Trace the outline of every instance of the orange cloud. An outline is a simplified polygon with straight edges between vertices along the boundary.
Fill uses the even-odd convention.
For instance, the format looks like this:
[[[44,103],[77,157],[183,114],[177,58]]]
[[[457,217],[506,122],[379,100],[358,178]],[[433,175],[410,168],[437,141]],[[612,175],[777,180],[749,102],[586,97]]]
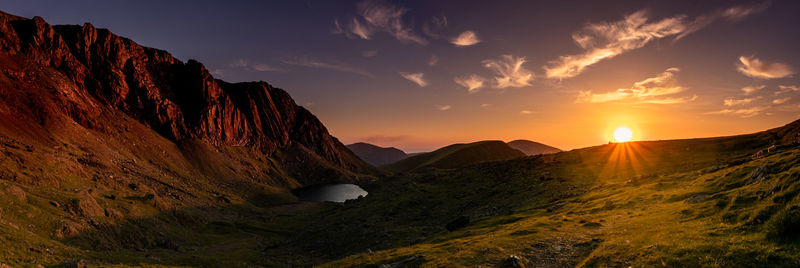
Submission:
[[[748,57],[742,55],[739,59],[740,63],[737,67],[738,71],[750,77],[767,79],[780,78],[793,74],[792,70],[787,64],[776,62],[764,62],[759,59],[752,56]]]

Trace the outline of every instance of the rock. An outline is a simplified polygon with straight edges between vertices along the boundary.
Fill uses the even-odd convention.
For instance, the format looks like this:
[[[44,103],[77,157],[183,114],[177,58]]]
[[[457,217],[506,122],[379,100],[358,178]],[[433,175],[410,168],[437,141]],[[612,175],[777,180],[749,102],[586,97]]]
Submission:
[[[418,267],[424,260],[422,256],[412,256],[396,262],[395,262],[387,264],[383,264],[378,267],[382,268],[397,268],[414,267]]]
[[[769,172],[768,171],[766,166],[761,166],[752,172],[751,172],[747,179],[745,181],[745,185],[751,184],[756,182],[765,180],[765,174]]]
[[[6,188],[5,191],[9,194],[13,196],[22,202],[26,202],[27,201],[27,197],[25,191],[19,187],[13,185]]]
[[[50,202],[49,200],[49,204],[57,208],[60,208],[61,206],[61,204],[56,201],[51,200]]]
[[[12,266],[2,263],[0,263],[0,268],[13,268]]]
[[[525,262],[521,257],[515,255],[511,255],[503,261],[500,266],[502,268],[524,268],[526,267]]]
[[[105,216],[105,211],[89,193],[84,190],[77,199],[73,200],[72,204],[70,209],[74,214],[79,215],[86,217],[96,217]]]
[[[105,216],[111,218],[121,220],[119,219],[124,219],[124,215],[120,212],[119,211],[112,208],[106,208],[105,211]]]
[[[697,203],[705,201],[709,198],[709,196],[704,194],[699,194],[701,195],[696,195],[689,198],[684,201],[687,203]]]
[[[355,181],[353,173],[378,174],[376,169],[358,158],[328,132],[318,118],[296,103],[287,92],[262,81],[256,82],[228,83],[217,79],[198,61],[190,60],[184,63],[165,51],[143,46],[104,29],[99,29],[90,24],[52,26],[39,17],[28,19],[0,12],[0,50],[14,59],[1,62],[0,69],[8,73],[18,72],[20,68],[6,62],[20,62],[27,66],[21,75],[27,79],[16,79],[4,84],[4,95],[14,99],[15,110],[36,118],[66,116],[84,127],[116,127],[106,122],[96,122],[103,111],[118,111],[148,126],[161,135],[173,141],[199,139],[213,146],[246,146],[256,148],[268,156],[294,145],[300,146],[322,161],[318,167],[335,167],[325,169]],[[34,79],[39,76],[56,77],[61,79]],[[303,171],[290,168],[289,172]]]
[[[461,216],[446,224],[445,228],[449,231],[453,231],[464,228],[465,227],[470,223],[470,221],[469,217],[465,216]]]
[[[61,227],[60,227],[55,231],[54,236],[58,238],[63,238],[72,237],[77,235],[80,234],[82,228],[81,225],[71,221],[65,221],[61,223]]]
[[[88,266],[87,265],[86,261],[81,259],[82,260],[78,260],[66,261],[62,262],[57,265],[58,267],[73,268],[85,268]]]

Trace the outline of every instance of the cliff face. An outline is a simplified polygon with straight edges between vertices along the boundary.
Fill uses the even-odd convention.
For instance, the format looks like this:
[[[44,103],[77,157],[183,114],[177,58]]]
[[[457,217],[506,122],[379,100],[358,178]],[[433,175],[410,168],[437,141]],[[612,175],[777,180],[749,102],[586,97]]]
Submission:
[[[100,115],[107,111],[118,111],[152,129],[162,136],[177,143],[188,140],[201,140],[213,146],[242,146],[254,148],[266,155],[272,155],[277,151],[295,150],[308,157],[319,158],[330,167],[354,174],[374,172],[372,167],[357,158],[334,137],[330,135],[324,125],[309,111],[297,105],[287,93],[264,82],[230,83],[214,79],[202,64],[193,60],[184,63],[162,50],[141,46],[127,38],[118,36],[105,29],[97,29],[90,24],[51,26],[39,17],[27,19],[0,12],[0,66],[4,67],[8,88],[2,89],[4,105],[9,112],[46,124],[51,119],[66,116],[87,129],[109,128]]]

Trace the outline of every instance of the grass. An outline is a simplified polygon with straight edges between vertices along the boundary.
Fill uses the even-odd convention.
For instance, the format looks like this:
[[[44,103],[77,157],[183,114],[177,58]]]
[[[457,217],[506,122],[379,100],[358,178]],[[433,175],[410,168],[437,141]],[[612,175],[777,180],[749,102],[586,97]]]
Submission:
[[[187,142],[183,149],[156,139],[150,142],[165,150],[161,156],[146,155],[162,149],[130,150],[120,144],[134,140],[124,135],[114,140],[96,133],[104,139],[109,151],[89,154],[79,145],[63,145],[58,151],[35,145],[31,154],[24,143],[6,147],[0,170],[19,170],[16,180],[4,180],[0,186],[0,241],[3,245],[0,262],[22,267],[36,262],[51,265],[67,260],[88,259],[92,264],[106,266],[269,266],[367,267],[398,262],[424,266],[498,266],[510,255],[515,255],[531,266],[788,266],[800,266],[797,232],[800,150],[790,147],[762,158],[751,158],[752,154],[772,141],[762,134],[723,138],[644,142],[604,145],[555,154],[461,165],[457,168],[424,168],[361,184],[370,194],[362,199],[341,204],[299,202],[284,186],[300,184],[279,167],[281,155],[263,158],[254,157],[241,148],[218,148],[220,155],[187,161],[169,156],[186,151],[198,154],[212,149]],[[70,212],[88,189],[101,208],[117,211],[121,216],[86,217]],[[470,219],[467,227],[449,232],[444,226],[461,216]],[[192,167],[196,165],[218,165],[203,172],[232,175],[218,181]],[[61,238],[55,234],[69,225],[77,229]],[[11,187],[19,187],[27,196],[21,201]],[[44,173],[57,179],[37,180]],[[44,163],[41,172],[31,163]],[[244,174],[231,170],[249,170]]]

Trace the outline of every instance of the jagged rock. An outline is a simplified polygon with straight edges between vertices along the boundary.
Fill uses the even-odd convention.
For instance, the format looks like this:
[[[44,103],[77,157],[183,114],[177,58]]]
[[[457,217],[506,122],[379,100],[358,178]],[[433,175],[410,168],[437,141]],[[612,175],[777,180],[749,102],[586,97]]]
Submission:
[[[23,70],[15,66],[0,66],[7,73],[21,72],[26,77],[9,80],[5,91],[14,93],[14,100],[5,100],[22,115],[38,121],[67,116],[85,128],[105,128],[111,125],[97,120],[102,112],[109,110],[119,111],[151,128],[161,135],[175,142],[198,139],[214,146],[247,146],[256,148],[266,155],[295,146],[304,148],[321,160],[331,173],[338,173],[330,180],[357,180],[354,173],[377,173],[374,168],[359,159],[329,133],[325,126],[309,111],[295,103],[288,93],[263,82],[228,83],[214,78],[202,64],[194,60],[182,62],[165,51],[141,46],[129,39],[115,35],[106,29],[99,29],[90,24],[50,26],[40,17],[28,19],[0,12],[0,57],[13,59],[2,63],[20,61],[36,67]],[[36,79],[38,75],[48,79]],[[14,78],[22,75],[7,75]],[[306,177],[294,176],[302,180]]]
[[[6,188],[5,191],[9,194],[15,197],[20,201],[22,202],[26,202],[27,201],[27,197],[25,191],[19,187],[13,185]]]
[[[469,217],[465,216],[459,216],[459,217],[448,223],[445,226],[448,231],[453,231],[464,228],[465,227],[470,223],[470,221]]]
[[[60,227],[55,231],[54,236],[58,238],[63,238],[75,236],[79,234],[81,230],[81,225],[71,221],[65,221],[61,223],[61,227]]]
[[[511,255],[503,261],[500,266],[500,267],[505,268],[524,268],[526,267],[525,263],[521,257],[515,255]]]

